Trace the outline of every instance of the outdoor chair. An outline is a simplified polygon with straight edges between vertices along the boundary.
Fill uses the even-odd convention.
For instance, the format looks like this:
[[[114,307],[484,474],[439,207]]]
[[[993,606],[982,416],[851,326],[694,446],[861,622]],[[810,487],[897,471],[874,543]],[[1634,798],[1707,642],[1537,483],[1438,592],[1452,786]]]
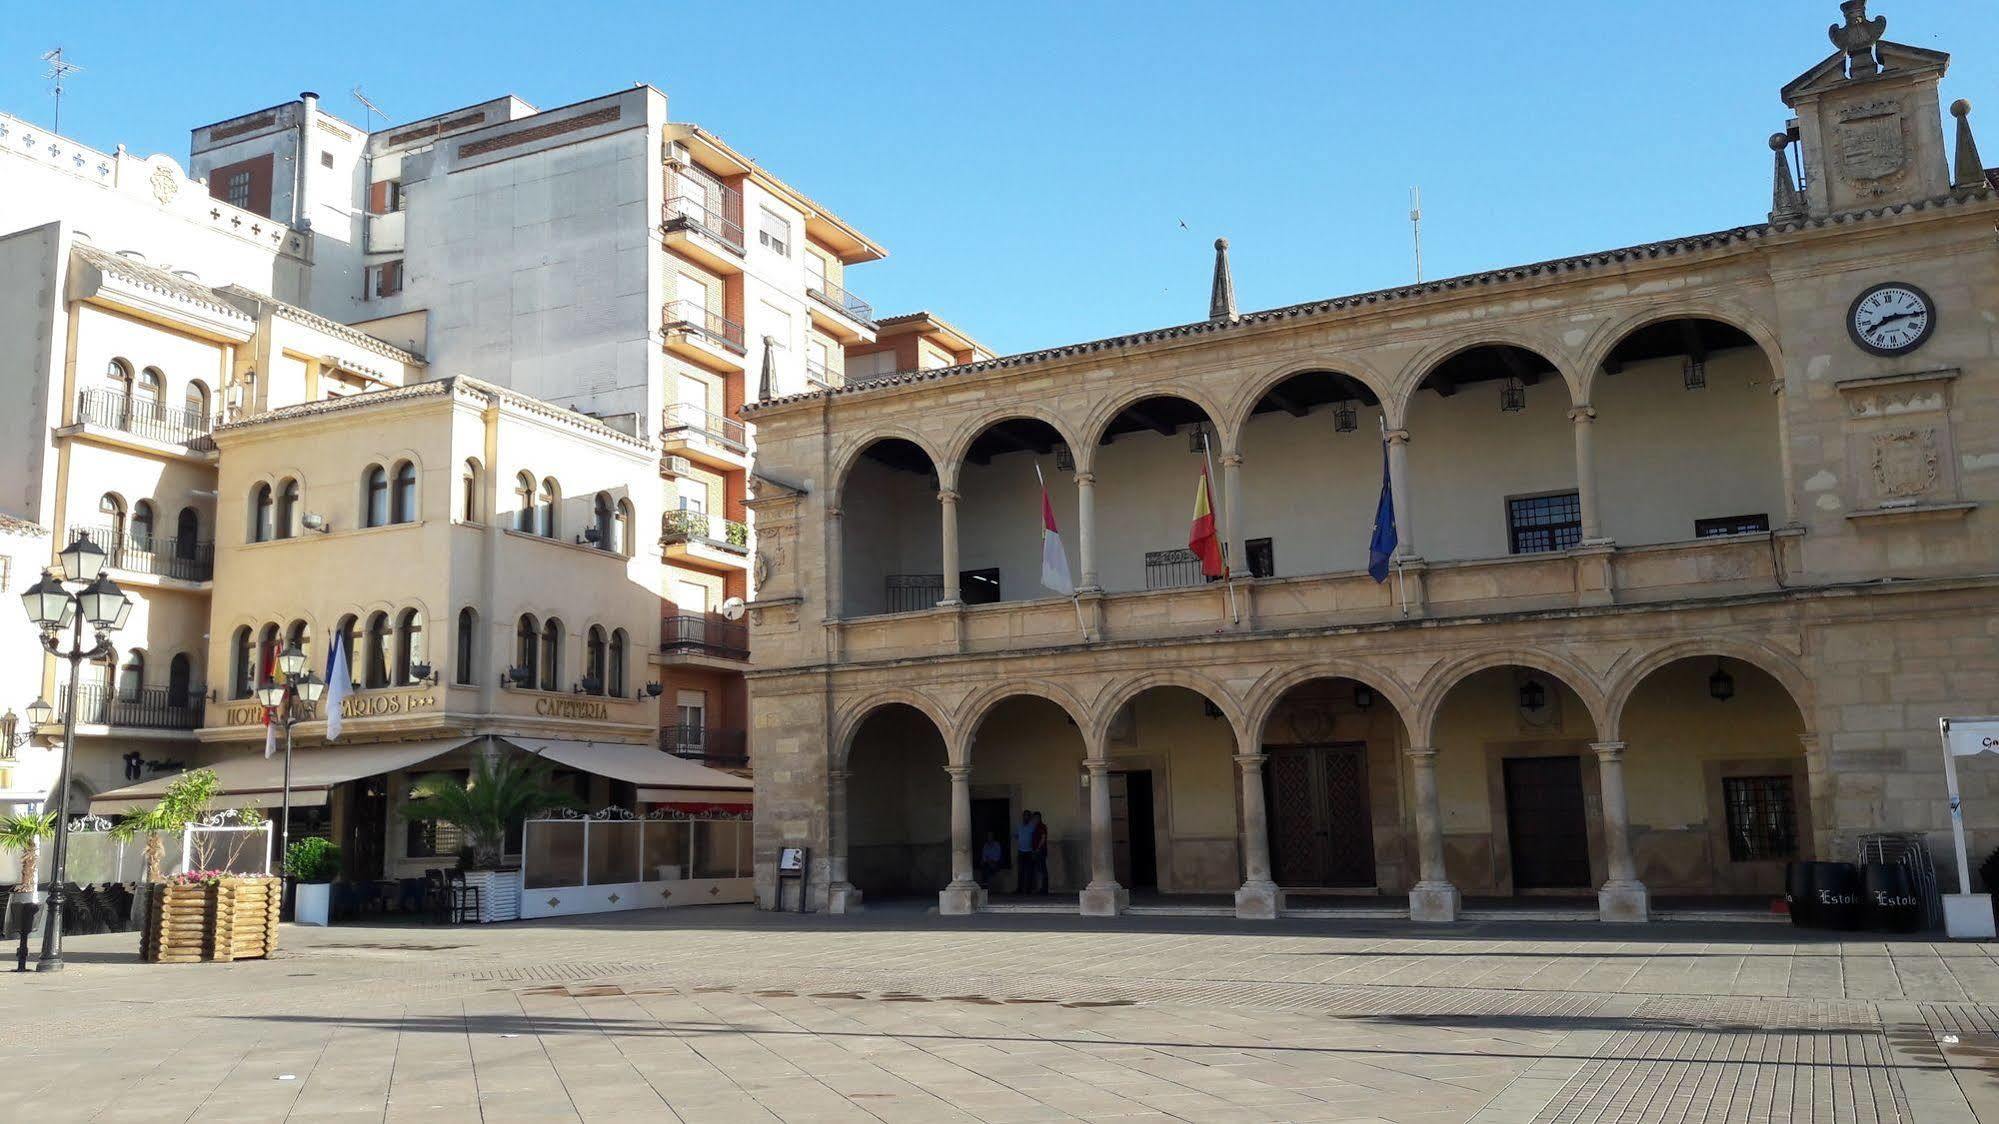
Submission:
[[[450,922],[452,903],[443,871],[439,869],[427,869],[425,873],[425,902],[433,920],[441,924]]]
[[[415,914],[424,911],[426,896],[426,884],[423,878],[403,878],[398,881],[399,893],[396,907],[398,912],[409,914]]]
[[[447,891],[449,895],[451,920],[455,923],[478,922],[482,914],[482,887],[466,885],[463,870],[452,870],[447,876]]]

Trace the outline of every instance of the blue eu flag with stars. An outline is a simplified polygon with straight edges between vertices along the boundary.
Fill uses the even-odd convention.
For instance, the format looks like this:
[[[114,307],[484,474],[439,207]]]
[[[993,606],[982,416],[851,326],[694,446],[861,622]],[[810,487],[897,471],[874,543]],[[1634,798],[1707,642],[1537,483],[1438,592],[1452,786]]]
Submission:
[[[1383,472],[1381,488],[1370,542],[1368,572],[1377,583],[1385,582],[1390,570],[1390,561],[1398,545],[1394,506],[1389,469],[1387,441],[1383,441]]]

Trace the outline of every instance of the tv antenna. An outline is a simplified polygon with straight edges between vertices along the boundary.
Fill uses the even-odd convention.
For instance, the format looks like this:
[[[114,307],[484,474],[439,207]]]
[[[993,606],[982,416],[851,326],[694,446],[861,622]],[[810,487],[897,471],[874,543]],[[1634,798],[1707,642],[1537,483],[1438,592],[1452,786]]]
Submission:
[[[1422,216],[1420,201],[1420,186],[1411,186],[1411,206],[1409,217],[1411,222],[1414,248],[1415,280],[1420,284],[1422,280],[1421,220]]]
[[[352,97],[364,106],[366,114],[365,122],[367,126],[366,131],[373,132],[372,123],[372,116],[381,116],[386,124],[392,120],[390,116],[366,96],[358,84],[350,92]]]
[[[63,59],[64,47],[58,46],[40,56],[41,60],[49,64],[49,69],[42,77],[53,83],[52,92],[55,102],[55,117],[53,131],[60,135],[60,106],[67,76],[80,71],[81,67]]]

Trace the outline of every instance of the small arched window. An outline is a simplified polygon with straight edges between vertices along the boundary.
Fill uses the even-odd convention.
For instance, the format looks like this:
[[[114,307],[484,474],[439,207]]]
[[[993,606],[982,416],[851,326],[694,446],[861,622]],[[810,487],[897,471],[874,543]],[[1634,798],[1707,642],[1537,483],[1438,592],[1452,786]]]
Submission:
[[[309,627],[304,619],[296,619],[288,626],[285,636],[285,650],[295,647],[308,658],[308,668],[311,668],[311,639]]]
[[[157,368],[149,367],[141,372],[134,386],[135,411],[143,416],[158,418],[163,416],[165,378]]]
[[[544,624],[542,634],[540,678],[541,689],[547,691],[558,691],[562,665],[562,641],[563,625],[559,619],[551,617]]]
[[[106,364],[105,377],[108,388],[121,395],[130,393],[133,381],[132,367],[123,358],[113,358]]]
[[[335,642],[341,645],[347,667],[349,687],[359,688],[361,680],[361,670],[356,661],[356,654],[359,650],[358,638],[359,618],[355,615],[349,614],[341,617],[337,623],[334,634]]]
[[[296,478],[285,478],[278,487],[273,522],[273,538],[286,539],[295,536],[301,488]]]
[[[126,535],[126,508],[122,499],[115,494],[107,493],[100,497],[99,511],[103,519],[102,537],[107,540],[96,544],[108,554],[114,554],[123,546]],[[117,565],[114,558],[110,564]]]
[[[402,611],[397,620],[395,636],[396,651],[395,662],[395,683],[405,686],[415,683],[419,677],[417,669],[426,664],[422,635],[423,627],[421,618],[416,609],[410,608]]]
[[[517,476],[515,489],[516,501],[515,530],[525,533],[533,533],[535,529],[535,506],[536,486],[534,478],[531,474],[524,472]]]
[[[600,695],[605,694],[608,677],[608,646],[604,630],[599,626],[594,625],[589,628],[586,643],[586,663],[584,680],[582,685],[586,693]]]
[[[154,549],[155,517],[153,505],[148,500],[139,500],[134,503],[129,524],[128,533],[131,547],[136,551],[150,552]]]
[[[612,551],[617,549],[615,538],[615,507],[609,492],[598,492],[593,499],[593,529],[596,535],[595,544],[601,550]]]
[[[104,406],[93,409],[90,402],[85,402],[86,416],[83,420],[109,425],[121,429],[129,427],[134,378],[131,366],[121,358],[114,358],[107,363],[105,374],[105,394],[109,400]]]
[[[190,658],[184,653],[176,653],[170,663],[167,705],[171,708],[184,709],[193,706],[192,675],[192,666]]]
[[[239,699],[251,696],[255,688],[256,656],[253,632],[249,625],[237,628],[232,641],[230,691],[231,697]]]
[[[261,686],[271,683],[276,673],[276,658],[280,650],[280,629],[276,623],[268,623],[261,629],[256,655],[257,660],[256,685]]]
[[[249,542],[270,542],[274,533],[274,494],[270,483],[259,483],[252,489]]]
[[[560,490],[553,477],[542,480],[537,514],[537,531],[542,537],[555,538],[560,535],[559,520]]]
[[[412,522],[416,519],[417,503],[417,472],[413,462],[405,460],[397,463],[394,470],[390,517],[390,522],[399,524]]]
[[[540,633],[535,617],[530,614],[522,614],[517,623],[517,648],[515,669],[523,674],[522,679],[514,681],[517,686],[533,687],[539,678]]]
[[[628,637],[625,629],[616,629],[611,633],[607,679],[607,691],[613,697],[621,698],[626,697],[626,666],[628,643]]]
[[[364,492],[363,497],[364,527],[377,527],[386,525],[389,520],[389,478],[387,470],[382,465],[370,465],[364,475]]]
[[[387,613],[379,611],[369,616],[364,639],[365,657],[365,672],[364,685],[369,688],[382,688],[390,685],[390,666],[389,657],[390,627]]]
[[[184,395],[185,422],[190,428],[204,432],[209,428],[210,395],[207,386],[199,379],[190,381]]]
[[[175,539],[172,552],[175,558],[181,560],[191,560],[196,559],[200,533],[199,513],[193,507],[184,507],[179,513],[176,523]]]
[[[632,529],[634,524],[634,511],[630,501],[621,499],[617,504],[613,524],[614,552],[629,558],[633,551]]]
[[[141,700],[145,677],[145,655],[142,649],[134,649],[127,656],[120,673],[120,680],[118,686],[118,696],[121,701],[136,703]]]
[[[467,607],[460,610],[457,621],[455,683],[462,685],[474,684],[477,628],[477,616],[473,608]]]
[[[461,519],[466,522],[481,522],[481,512],[482,474],[479,461],[475,458],[468,458],[462,467],[460,484],[461,500]]]

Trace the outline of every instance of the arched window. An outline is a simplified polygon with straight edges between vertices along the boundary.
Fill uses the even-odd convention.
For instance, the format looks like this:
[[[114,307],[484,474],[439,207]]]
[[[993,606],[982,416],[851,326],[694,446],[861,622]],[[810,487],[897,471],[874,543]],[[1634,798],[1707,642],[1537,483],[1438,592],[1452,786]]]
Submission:
[[[267,623],[261,630],[256,654],[257,664],[255,684],[261,686],[271,683],[276,673],[276,658],[280,649],[280,631],[277,623]]]
[[[370,465],[364,476],[364,494],[363,498],[364,526],[371,527],[385,526],[389,520],[389,478],[386,469],[380,465]]]
[[[364,685],[369,688],[382,688],[390,685],[390,668],[389,655],[390,630],[387,612],[379,611],[369,616],[364,639],[365,657],[365,672]]]
[[[199,379],[190,381],[184,395],[185,422],[194,429],[205,432],[208,428],[210,396],[208,387]]]
[[[542,480],[537,515],[537,530],[541,536],[551,538],[559,537],[560,532],[558,515],[560,500],[559,488],[552,477]]]
[[[165,376],[156,368],[148,367],[141,372],[134,386],[134,396],[135,412],[142,416],[157,418],[163,417]]]
[[[123,358],[113,358],[107,365],[105,373],[106,389],[111,399],[108,409],[103,411],[104,416],[87,418],[93,421],[108,423],[118,428],[125,428],[129,423],[134,380],[132,369]]]
[[[230,696],[238,699],[250,697],[255,689],[256,655],[252,629],[248,626],[241,626],[235,632],[231,650]]]
[[[634,524],[634,513],[631,501],[622,499],[617,502],[613,527],[613,537],[615,541],[612,549],[622,556],[630,557],[633,551],[632,529]]]
[[[621,698],[626,697],[626,665],[628,642],[627,632],[623,629],[616,629],[611,633],[607,680],[607,691],[613,697]]]
[[[183,709],[193,706],[192,675],[192,666],[190,658],[184,653],[177,653],[172,658],[170,665],[167,703],[169,707]]]
[[[274,495],[270,483],[258,483],[253,490],[251,499],[250,532],[248,537],[250,542],[263,542],[272,540],[274,529]]]
[[[562,665],[562,622],[557,618],[550,617],[544,624],[542,634],[540,678],[541,689],[548,691],[558,691]]]
[[[311,668],[311,638],[307,622],[302,619],[296,619],[288,626],[285,636],[285,650],[294,646],[308,657],[308,668]]]
[[[300,495],[300,484],[295,478],[287,478],[279,484],[273,521],[273,538],[286,539],[295,535]]]
[[[474,683],[477,627],[477,616],[473,608],[467,607],[460,610],[457,621],[455,682],[461,685],[470,685]]]
[[[343,648],[350,687],[359,688],[361,680],[361,669],[356,661],[356,654],[359,650],[358,637],[359,619],[356,615],[348,614],[340,618],[333,634],[335,639]]]
[[[106,364],[105,377],[108,388],[121,395],[130,394],[133,381],[132,367],[122,358],[113,358]]]
[[[417,509],[417,472],[413,462],[405,460],[398,463],[394,470],[390,522],[401,524],[415,521]]]
[[[118,696],[122,702],[136,702],[140,701],[145,679],[145,655],[142,649],[134,649],[128,654],[121,670],[118,688]]]
[[[461,498],[461,519],[466,522],[481,522],[481,512],[482,474],[479,462],[476,458],[468,458],[462,467],[460,484]]]
[[[617,549],[615,541],[615,508],[609,492],[598,492],[593,499],[593,528],[596,534],[595,544],[599,549],[609,551]]]
[[[192,560],[196,558],[200,532],[199,514],[193,507],[183,507],[177,518],[173,553],[176,558],[182,560]]]
[[[148,500],[139,500],[134,502],[128,529],[129,540],[133,549],[144,552],[151,552],[154,548],[155,518],[153,505]]]
[[[397,620],[395,637],[396,647],[395,680],[398,685],[411,685],[419,679],[416,669],[427,662],[424,649],[422,635],[423,627],[421,618],[416,609],[410,608],[402,611]]]
[[[126,507],[122,499],[115,494],[107,493],[100,497],[99,511],[103,519],[102,533],[106,540],[96,544],[108,554],[114,555],[123,547],[126,536]],[[109,563],[116,566],[117,562],[114,557]]]
[[[586,665],[583,686],[586,693],[600,695],[605,694],[608,674],[607,642],[604,631],[600,626],[592,625],[588,630],[586,644]]]
[[[515,492],[516,498],[515,530],[525,533],[533,533],[535,529],[535,501],[536,487],[533,475],[523,472],[517,476]]]
[[[532,614],[522,614],[517,624],[517,637],[516,670],[524,672],[524,682],[515,681],[515,685],[530,687],[534,686],[539,677],[540,635],[536,620]]]

